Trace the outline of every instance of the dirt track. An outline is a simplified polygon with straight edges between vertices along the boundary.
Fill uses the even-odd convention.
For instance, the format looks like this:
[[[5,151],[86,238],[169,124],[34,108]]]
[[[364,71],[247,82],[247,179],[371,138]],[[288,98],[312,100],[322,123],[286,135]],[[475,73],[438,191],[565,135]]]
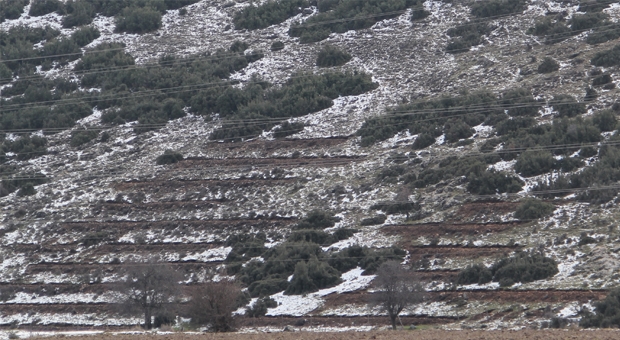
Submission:
[[[329,333],[307,332],[291,332],[248,334],[164,334],[155,336],[144,334],[137,335],[125,334],[104,334],[88,336],[72,336],[71,340],[144,340],[156,338],[168,340],[185,340],[206,339],[229,340],[265,340],[269,339],[286,340],[334,340],[341,339],[345,340],[362,339],[389,340],[399,339],[408,340],[439,340],[454,339],[458,340],[489,339],[515,339],[547,340],[564,339],[617,339],[620,335],[620,330],[576,330],[531,330],[509,331],[505,330],[497,331],[469,331],[465,330],[455,331],[426,330],[406,331],[383,331],[361,332]]]

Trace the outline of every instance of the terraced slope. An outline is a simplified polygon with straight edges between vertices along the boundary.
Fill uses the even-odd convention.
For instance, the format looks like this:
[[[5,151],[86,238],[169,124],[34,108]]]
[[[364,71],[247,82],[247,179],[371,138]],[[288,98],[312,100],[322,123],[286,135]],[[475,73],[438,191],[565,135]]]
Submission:
[[[202,0],[180,8],[162,8],[161,28],[139,34],[116,32],[113,16],[95,12],[86,26],[100,30],[100,36],[75,50],[75,60],[64,60],[58,55],[34,56],[52,43],[77,31],[65,22],[71,13],[30,16],[31,4],[19,9],[21,16],[0,23],[3,35],[21,24],[58,30],[37,32],[27,50],[40,62],[17,63],[3,46],[0,59],[11,69],[1,90],[2,157],[0,279],[0,326],[29,328],[128,327],[141,323],[140,316],[121,314],[125,271],[154,257],[181,272],[186,296],[206,282],[233,278],[252,288],[242,268],[258,266],[275,250],[298,246],[299,223],[315,209],[337,217],[333,224],[316,232],[329,241],[312,241],[324,263],[358,246],[381,261],[390,256],[398,258],[425,282],[426,300],[403,311],[403,322],[433,324],[450,329],[471,328],[548,327],[554,317],[577,323],[585,310],[618,284],[618,209],[617,92],[615,80],[620,64],[615,48],[620,5],[602,3],[600,20],[591,26],[578,26],[580,17],[596,11],[577,1],[503,1],[517,6],[504,13],[486,15],[484,5],[493,1],[410,1],[405,8],[361,18],[358,27],[330,26],[327,31],[297,24],[340,13],[338,9],[322,9],[303,1],[281,20],[256,29],[235,27],[236,17],[255,3]],[[288,296],[274,283],[269,294],[278,304],[257,320],[239,316],[241,327],[278,327],[305,319],[307,325],[374,326],[385,321],[383,313],[367,306],[373,280],[361,261],[337,271],[339,279],[317,291]],[[557,262],[557,274],[530,282],[458,284],[459,272],[477,263],[488,267],[502,258],[525,252],[543,255]],[[329,44],[348,52],[351,60],[326,70],[315,65],[319,51]],[[248,255],[241,239],[250,236],[260,244],[260,254]],[[156,164],[168,149],[182,155],[172,164]],[[286,287],[295,276],[288,272],[270,277]],[[184,302],[170,305],[171,313],[183,315]],[[115,65],[92,57],[110,52]],[[550,69],[538,68],[546,58],[552,58]],[[604,32],[609,40],[592,42]],[[546,21],[558,30],[544,31]],[[285,48],[271,48],[276,40]]]

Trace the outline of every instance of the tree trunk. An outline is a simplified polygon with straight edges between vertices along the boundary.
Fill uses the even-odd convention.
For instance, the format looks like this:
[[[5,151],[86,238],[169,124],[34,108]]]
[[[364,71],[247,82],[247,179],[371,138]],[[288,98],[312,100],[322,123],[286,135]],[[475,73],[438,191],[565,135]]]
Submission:
[[[152,325],[151,324],[151,312],[149,308],[147,308],[146,310],[145,308],[145,313],[144,318],[145,316],[145,321],[144,328],[147,330],[151,329]]]
[[[392,324],[392,328],[393,330],[397,330],[396,321],[397,315],[390,315],[391,322]]]

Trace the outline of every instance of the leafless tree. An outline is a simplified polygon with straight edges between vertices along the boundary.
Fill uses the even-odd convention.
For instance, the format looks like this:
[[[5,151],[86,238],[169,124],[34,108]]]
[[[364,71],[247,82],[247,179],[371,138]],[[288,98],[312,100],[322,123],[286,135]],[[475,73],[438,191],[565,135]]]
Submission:
[[[191,319],[192,324],[199,326],[204,325],[209,325],[211,330],[217,332],[226,332],[234,330],[234,319],[232,313],[237,309],[239,300],[241,295],[241,288],[234,282],[224,280],[219,282],[209,282],[194,288],[190,294],[191,298],[188,308],[188,315]]]
[[[167,264],[157,262],[156,258],[151,258],[145,263],[133,263],[129,264],[126,270],[127,277],[124,286],[124,292],[127,297],[126,303],[133,310],[138,309],[144,314],[144,328],[148,329],[152,328],[152,316],[157,312],[163,309],[172,302],[179,294],[179,282],[183,277]]]
[[[371,294],[371,303],[376,306],[380,306],[390,317],[392,328],[396,330],[396,320],[398,316],[402,311],[406,307],[422,301],[424,293],[422,285],[416,278],[412,271],[405,269],[398,261],[389,261],[382,264],[377,271],[374,281],[377,292]]]

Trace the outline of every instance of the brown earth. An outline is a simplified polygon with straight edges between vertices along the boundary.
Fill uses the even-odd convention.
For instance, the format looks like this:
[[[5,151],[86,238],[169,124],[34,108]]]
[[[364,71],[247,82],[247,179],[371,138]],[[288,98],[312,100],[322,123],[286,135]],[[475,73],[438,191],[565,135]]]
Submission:
[[[284,185],[292,183],[299,180],[298,178],[273,179],[271,178],[240,178],[238,179],[228,179],[224,180],[212,179],[188,180],[170,180],[164,179],[144,181],[131,181],[118,183],[114,185],[114,189],[121,191],[140,189],[150,189],[156,192],[163,190],[176,190],[188,188],[205,187],[212,187],[214,186],[228,188],[236,187],[234,188],[262,185],[266,186],[277,185]]]
[[[506,223],[435,223],[415,224],[393,225],[384,226],[382,229],[387,235],[397,235],[407,239],[412,239],[421,236],[439,236],[447,234],[452,234],[473,235],[499,232],[510,229],[519,225],[519,222],[508,222]]]
[[[352,162],[361,161],[365,157],[356,157],[341,156],[339,157],[316,157],[288,158],[252,158],[248,157],[238,158],[225,158],[221,159],[211,158],[188,158],[175,164],[174,168],[190,168],[197,167],[204,168],[205,166],[214,167],[226,167],[261,166],[294,167],[302,167],[314,166],[323,167],[347,165]]]
[[[435,257],[471,257],[494,256],[506,256],[510,253],[520,248],[519,247],[513,246],[482,246],[478,247],[460,246],[417,246],[409,245],[404,242],[406,244],[400,244],[401,247],[409,251],[412,260],[416,260],[424,258]]]
[[[295,149],[306,149],[327,147],[331,147],[345,143],[348,139],[348,137],[343,137],[320,138],[308,139],[286,139],[269,141],[271,140],[257,140],[239,143],[229,142],[230,143],[211,142],[207,144],[206,149],[216,152],[232,152],[236,151],[243,152],[258,151],[265,152],[283,149],[288,150]]]
[[[254,334],[239,334],[235,333],[223,334],[163,334],[156,337],[167,340],[209,339],[226,340],[262,340],[266,339],[283,340],[340,340],[359,339],[390,340],[399,339],[406,340],[410,339],[421,340],[444,340],[448,339],[463,340],[485,339],[490,340],[498,339],[515,340],[525,339],[536,340],[576,339],[574,340],[589,339],[609,340],[616,339],[620,336],[619,330],[517,330],[478,331],[468,330],[449,331],[429,329],[427,330],[405,331],[382,331],[360,332],[329,333],[303,332],[262,333]],[[71,339],[76,340],[86,339],[91,340],[142,340],[153,339],[154,335],[150,334],[116,334],[106,333],[92,336],[72,336]]]

